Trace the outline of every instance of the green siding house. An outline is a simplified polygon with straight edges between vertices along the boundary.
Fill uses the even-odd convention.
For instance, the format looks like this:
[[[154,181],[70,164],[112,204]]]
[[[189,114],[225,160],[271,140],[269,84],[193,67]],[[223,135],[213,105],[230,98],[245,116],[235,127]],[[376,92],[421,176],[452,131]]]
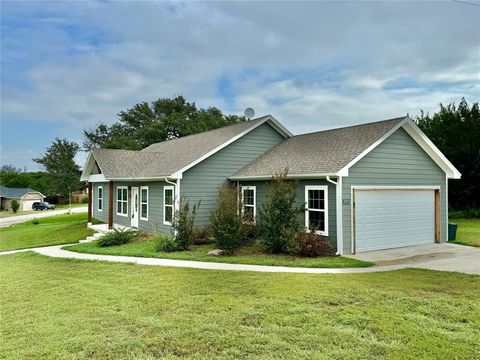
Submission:
[[[105,222],[110,227],[128,227],[150,232],[170,232],[173,217],[180,205],[180,199],[187,199],[191,202],[201,202],[196,221],[198,226],[207,226],[211,211],[215,208],[219,187],[227,181],[237,188],[242,197],[245,210],[255,215],[262,203],[273,175],[288,168],[288,178],[298,180],[297,205],[306,205],[302,217],[306,230],[315,227],[319,233],[327,237],[339,254],[344,254],[447,241],[447,208],[448,179],[458,179],[461,175],[409,117],[404,117],[348,127],[294,136],[271,115],[249,121],[198,134],[154,144],[140,151],[93,149],[89,154],[81,179],[89,183],[89,223],[93,217]]]

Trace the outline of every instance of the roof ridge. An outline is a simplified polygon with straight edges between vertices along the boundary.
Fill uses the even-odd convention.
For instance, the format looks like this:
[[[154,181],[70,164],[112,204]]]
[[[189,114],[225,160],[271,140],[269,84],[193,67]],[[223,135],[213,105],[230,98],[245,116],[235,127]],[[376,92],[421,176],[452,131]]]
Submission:
[[[371,122],[365,123],[346,126],[317,131],[306,133],[295,135],[292,137],[298,137],[310,135],[314,134],[323,133],[334,131],[347,129],[364,126],[369,125],[377,124],[385,122],[393,121],[398,120],[402,120],[408,117],[408,115],[400,117],[399,117],[382,120]]]

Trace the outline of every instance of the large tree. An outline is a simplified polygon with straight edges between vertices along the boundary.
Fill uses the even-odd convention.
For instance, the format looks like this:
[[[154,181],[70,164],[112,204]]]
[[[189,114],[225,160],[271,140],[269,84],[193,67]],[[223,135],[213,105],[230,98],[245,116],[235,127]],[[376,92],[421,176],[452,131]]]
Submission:
[[[64,139],[55,138],[51,146],[47,148],[45,153],[41,158],[32,159],[37,163],[41,164],[50,175],[54,191],[57,195],[66,196],[72,191],[80,188],[84,185],[79,181],[80,173],[80,169],[74,159],[80,148],[78,144]]]
[[[480,208],[480,113],[478,103],[474,103],[470,108],[463,97],[461,101],[456,107],[454,103],[446,106],[440,105],[440,111],[431,116],[422,112],[416,119],[417,124],[454,165],[462,174],[462,179],[449,181],[449,204],[451,209],[460,210],[470,208]]]
[[[233,115],[224,115],[219,109],[212,107],[207,109],[199,108],[193,103],[187,102],[184,97],[179,96],[173,99],[165,98],[159,99],[151,103],[143,102],[135,105],[131,108],[118,114],[118,121],[109,126],[101,122],[96,128],[84,131],[84,148],[88,150],[94,147],[121,149],[140,150],[154,143],[197,133],[244,121],[246,118]]]

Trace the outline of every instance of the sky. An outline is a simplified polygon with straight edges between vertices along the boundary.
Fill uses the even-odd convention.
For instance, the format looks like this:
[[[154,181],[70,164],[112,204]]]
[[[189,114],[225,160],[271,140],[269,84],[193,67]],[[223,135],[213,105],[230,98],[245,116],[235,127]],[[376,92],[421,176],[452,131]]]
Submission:
[[[295,134],[408,115],[415,116],[422,110],[432,113],[439,109],[439,104],[458,103],[464,96],[469,103],[480,100],[480,1],[467,1],[478,6],[452,1],[438,1],[266,2],[245,1],[241,2],[77,1],[1,1],[1,27],[0,162],[31,170],[39,169],[31,158],[40,156],[57,136],[82,143],[82,131],[102,122],[109,124],[117,120],[116,114],[140,102],[181,95],[201,107],[217,106],[222,112],[241,115],[246,107],[254,108],[258,116],[271,114]],[[86,155],[81,154],[77,160],[81,162]]]

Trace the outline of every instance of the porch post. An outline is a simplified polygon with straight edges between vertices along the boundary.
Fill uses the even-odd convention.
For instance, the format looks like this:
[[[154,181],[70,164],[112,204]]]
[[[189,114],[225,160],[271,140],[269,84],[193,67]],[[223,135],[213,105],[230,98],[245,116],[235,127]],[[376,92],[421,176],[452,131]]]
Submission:
[[[108,210],[109,208],[108,219],[108,228],[111,229],[113,228],[113,198],[114,196],[113,183],[111,180],[109,183],[109,203]]]
[[[87,221],[90,225],[92,222],[92,183],[90,182],[88,182],[88,216]]]

